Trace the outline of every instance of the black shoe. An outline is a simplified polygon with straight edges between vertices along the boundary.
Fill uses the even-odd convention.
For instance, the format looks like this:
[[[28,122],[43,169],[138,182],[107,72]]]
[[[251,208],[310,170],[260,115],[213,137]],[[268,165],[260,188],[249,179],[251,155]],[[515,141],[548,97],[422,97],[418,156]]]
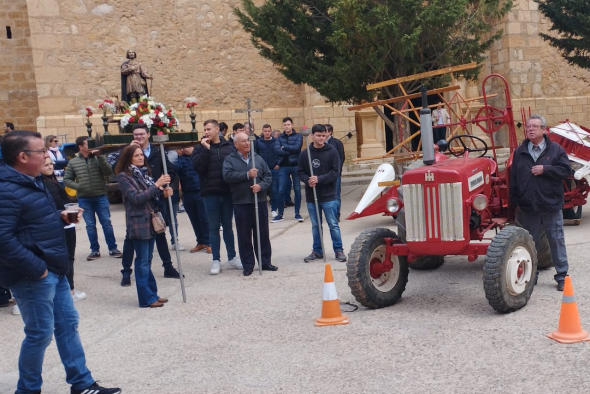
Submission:
[[[558,281],[557,284],[557,291],[562,291],[560,292],[564,291],[564,281]]]
[[[323,259],[323,255],[320,255],[313,251],[312,252],[309,256],[308,256],[304,258],[304,262],[308,262],[320,259]]]
[[[278,269],[279,268],[271,264],[270,264],[266,266],[262,266],[262,270],[265,271],[277,271]]]
[[[109,256],[117,258],[121,258],[123,257],[123,253],[119,251],[119,250],[115,248],[115,249],[109,251]]]
[[[122,287],[126,287],[131,286],[130,274],[123,274],[122,280],[121,281],[121,285]]]
[[[295,203],[291,201],[286,201],[284,205],[286,207],[291,207],[295,206]]]
[[[87,257],[87,261],[92,261],[97,259],[101,257],[100,252],[98,251],[92,251]]]
[[[253,272],[253,268],[245,268],[243,271],[243,275],[246,276],[250,276]]]
[[[170,266],[165,268],[164,277],[167,278],[171,278],[180,279],[180,275],[179,273],[174,267]]]
[[[336,260],[340,262],[346,262],[347,260],[347,258],[345,254],[341,251],[335,253]]]
[[[97,382],[95,382],[95,383],[88,387],[84,389],[75,389],[71,386],[71,394],[118,394],[122,392],[123,391],[119,388],[106,388],[99,386]]]

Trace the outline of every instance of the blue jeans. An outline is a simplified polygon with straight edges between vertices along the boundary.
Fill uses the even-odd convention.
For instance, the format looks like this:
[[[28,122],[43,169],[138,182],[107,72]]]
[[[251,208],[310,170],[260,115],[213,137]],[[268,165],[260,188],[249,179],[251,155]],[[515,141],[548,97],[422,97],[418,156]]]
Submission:
[[[322,221],[322,210],[328,224],[334,252],[342,252],[343,248],[340,230],[336,216],[337,210],[337,200],[325,202],[319,202],[318,205],[320,212],[320,221]],[[320,234],[320,225],[318,224],[317,215],[314,203],[307,202],[307,205],[309,216],[312,223],[313,247],[313,251],[322,256],[323,256]]]
[[[86,224],[86,229],[90,242],[91,251],[99,251],[100,247],[98,239],[96,224],[96,217],[97,215],[101,224],[109,251],[117,248],[116,240],[114,234],[110,218],[110,214],[109,203],[106,195],[101,196],[89,197],[78,197],[78,206],[84,210],[83,217]]]
[[[156,281],[151,269],[151,264],[153,256],[153,252],[155,241],[155,237],[150,238],[152,239],[146,240],[133,239],[133,246],[136,254],[135,263],[135,272],[136,286],[138,297],[140,307],[146,307],[158,300]]]
[[[10,288],[16,300],[21,313],[24,324],[25,338],[22,343],[19,359],[19,377],[16,394],[35,393],[40,392],[42,384],[42,368],[45,352],[54,335],[59,354],[66,373],[66,381],[76,389],[83,389],[93,384],[94,380],[86,365],[85,355],[78,332],[79,315],[73,304],[70,288],[66,277],[50,272],[44,279],[22,279]]]
[[[297,174],[297,167],[280,167],[278,171],[279,171],[279,195],[284,198],[292,183],[294,193],[294,205],[295,215],[298,215],[300,212],[301,200],[301,190],[300,181]],[[278,214],[282,216],[284,211],[284,200],[281,202],[279,202],[278,210]]]
[[[221,225],[223,228],[223,237],[227,252],[228,259],[233,259],[236,255],[233,230],[232,226],[233,206],[232,198],[230,194],[216,194],[203,197],[209,220],[209,237],[211,244],[212,254],[213,260],[220,260],[220,243],[221,243],[219,231]]]
[[[284,201],[280,193],[279,189],[280,177],[280,173],[279,175],[280,170],[271,169],[272,181],[270,189],[271,201],[271,211],[277,211],[280,204],[284,204]]]
[[[184,207],[191,223],[196,237],[197,244],[210,246],[209,229],[209,221],[203,198],[199,192],[184,192],[183,195]]]

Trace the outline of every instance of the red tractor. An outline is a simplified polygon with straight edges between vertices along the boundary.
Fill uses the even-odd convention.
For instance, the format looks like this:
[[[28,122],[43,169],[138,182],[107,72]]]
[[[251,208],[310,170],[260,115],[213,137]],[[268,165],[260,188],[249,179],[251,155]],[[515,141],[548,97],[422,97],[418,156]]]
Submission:
[[[515,224],[514,210],[509,203],[509,174],[512,155],[508,160],[505,169],[499,170],[493,138],[490,138],[492,157],[486,157],[488,147],[484,141],[472,135],[458,135],[448,140],[449,146],[457,143],[464,148],[460,153],[451,151],[459,159],[438,161],[426,149],[434,145],[426,139],[432,134],[427,128],[422,132],[425,166],[405,171],[397,188],[397,198],[394,193],[386,202],[388,211],[397,215],[397,233],[386,228],[374,228],[363,231],[356,239],[350,250],[347,266],[348,283],[357,301],[365,307],[380,308],[395,304],[403,294],[408,280],[409,267],[417,269],[433,269],[441,266],[448,255],[465,255],[471,262],[484,255],[483,279],[485,295],[490,305],[498,312],[507,313],[520,309],[526,305],[533,291],[537,267],[543,268],[552,264],[547,240],[542,236],[537,249],[529,233]],[[505,125],[508,129],[511,156],[517,145],[516,133],[507,81],[500,75],[492,74],[483,81],[483,86],[489,78],[499,78],[503,83],[507,107],[502,110],[489,106],[484,95],[484,106],[473,121],[491,135]],[[421,109],[421,125],[431,124],[427,108],[428,118],[422,119]],[[472,149],[474,138],[483,148]]]

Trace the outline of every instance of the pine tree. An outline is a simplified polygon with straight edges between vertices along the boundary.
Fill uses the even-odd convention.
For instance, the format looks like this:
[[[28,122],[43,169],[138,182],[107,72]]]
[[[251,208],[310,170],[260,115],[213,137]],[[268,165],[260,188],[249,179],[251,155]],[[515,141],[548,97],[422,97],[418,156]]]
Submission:
[[[512,7],[512,0],[267,0],[259,7],[251,0],[243,0],[243,11],[236,7],[235,11],[244,29],[251,34],[252,41],[262,56],[272,61],[287,78],[296,84],[305,83],[314,88],[331,102],[347,102],[354,103],[375,98],[375,92],[365,90],[367,84],[474,61],[480,63],[485,59],[485,54],[495,40],[501,37],[502,31],[493,32],[493,23],[502,18]],[[409,83],[404,87],[409,93],[425,82],[432,88],[447,83],[450,76],[444,76],[433,80]],[[392,86],[377,92],[379,98],[387,98],[400,94]],[[476,69],[460,73],[468,79],[476,79],[480,70]]]
[[[590,2],[587,0],[535,0],[539,5],[539,9],[552,23],[550,31],[558,33],[558,36],[549,35],[541,33],[541,37],[548,42],[552,46],[558,49],[560,53],[569,63],[583,68],[590,69]]]

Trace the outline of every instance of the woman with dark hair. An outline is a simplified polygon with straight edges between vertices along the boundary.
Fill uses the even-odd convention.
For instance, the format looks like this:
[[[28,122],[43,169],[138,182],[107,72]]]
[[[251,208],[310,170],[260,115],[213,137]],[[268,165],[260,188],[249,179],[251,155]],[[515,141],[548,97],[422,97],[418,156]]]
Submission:
[[[132,144],[123,149],[115,170],[117,176],[119,188],[122,192],[126,215],[126,224],[128,237],[132,240],[136,255],[135,264],[135,273],[136,285],[140,307],[162,307],[168,300],[157,295],[157,284],[151,269],[151,265],[156,234],[151,223],[152,213],[157,210],[159,199],[171,196],[173,192],[172,188],[164,186],[170,183],[170,175],[162,175],[156,182],[151,176],[151,170],[141,147],[136,144]]]
[[[45,187],[51,194],[58,210],[64,210],[65,206],[64,205],[71,202],[69,197],[64,188],[58,181],[54,173],[54,164],[51,158],[47,158],[41,171]],[[74,266],[76,242],[76,231],[75,224],[72,223],[65,226],[65,238],[68,251],[70,266],[69,272],[66,276],[69,284],[73,300],[78,301],[86,299],[86,293],[80,291],[74,290]]]

